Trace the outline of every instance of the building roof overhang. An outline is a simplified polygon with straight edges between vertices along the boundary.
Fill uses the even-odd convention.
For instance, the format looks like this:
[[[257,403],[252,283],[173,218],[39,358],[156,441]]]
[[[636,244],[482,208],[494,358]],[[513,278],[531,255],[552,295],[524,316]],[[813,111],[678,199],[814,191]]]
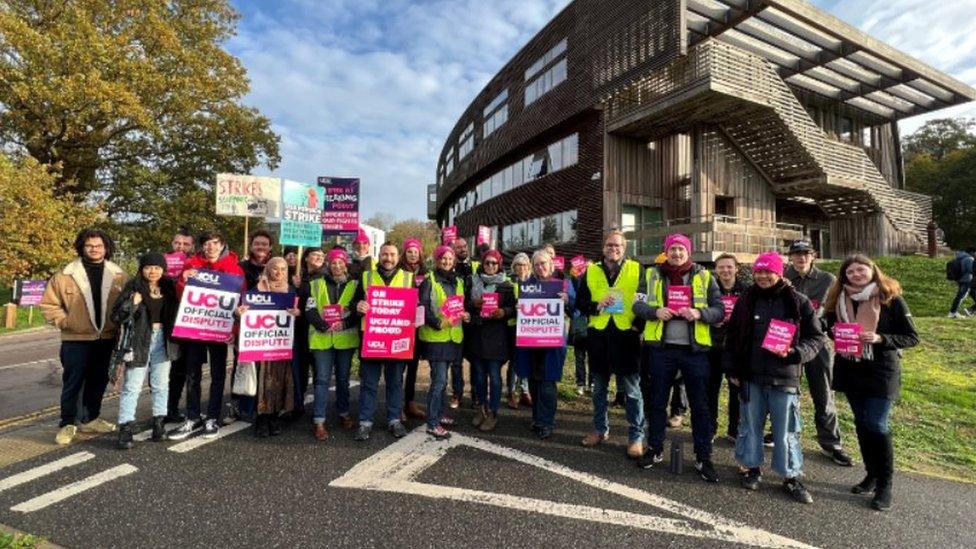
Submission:
[[[789,85],[812,92],[829,100],[845,104],[870,114],[873,119],[897,120],[976,100],[976,90],[946,74],[876,39],[833,16],[815,8],[802,0],[681,0],[685,5],[684,15],[688,32],[689,47],[711,36],[760,56],[773,64]]]

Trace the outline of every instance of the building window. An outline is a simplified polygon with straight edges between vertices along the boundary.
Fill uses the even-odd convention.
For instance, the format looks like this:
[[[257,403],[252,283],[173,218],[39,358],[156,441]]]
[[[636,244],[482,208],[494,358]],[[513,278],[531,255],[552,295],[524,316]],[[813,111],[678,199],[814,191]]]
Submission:
[[[496,96],[483,111],[484,120],[483,133],[483,138],[486,138],[496,130],[507,122],[508,116],[508,104],[507,106],[508,93],[507,88]]]
[[[729,196],[715,196],[715,212],[716,216],[736,217],[734,198]]]
[[[643,238],[639,236],[640,231],[651,228],[663,220],[663,211],[659,208],[653,208],[637,205],[631,205],[623,204],[621,210],[621,231],[625,233],[627,240],[627,254],[631,256],[646,255],[655,255],[660,253],[663,242],[660,238]]]
[[[564,39],[534,62],[525,72],[525,81],[527,81],[540,72],[545,67],[565,53],[568,45],[567,39]]]
[[[456,151],[453,147],[448,153],[448,157],[446,163],[445,176],[450,176],[453,171],[454,167]]]
[[[840,140],[849,143],[853,141],[853,130],[854,124],[853,119],[846,117],[839,117],[838,133]]]
[[[526,84],[525,95],[525,106],[529,105],[567,79],[567,61],[564,59],[550,69],[543,73],[534,80]]]
[[[474,148],[474,137],[473,133],[474,127],[473,121],[463,132],[460,141],[458,153],[460,159],[465,158]]]
[[[577,222],[578,215],[576,209],[512,224],[501,228],[501,241],[505,250],[511,251],[536,247],[546,244],[563,244],[576,242]]]

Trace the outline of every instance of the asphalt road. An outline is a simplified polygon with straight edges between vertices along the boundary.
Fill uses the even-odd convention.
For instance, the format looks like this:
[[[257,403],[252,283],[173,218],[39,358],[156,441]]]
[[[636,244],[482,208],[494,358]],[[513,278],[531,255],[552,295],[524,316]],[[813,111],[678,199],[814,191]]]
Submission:
[[[8,419],[57,404],[59,400],[61,381],[61,368],[58,354],[60,343],[58,332],[53,329],[43,329],[5,335],[0,340],[0,421]]]
[[[528,432],[528,410],[503,410],[497,431],[485,435],[466,425],[471,410],[462,409],[455,437],[448,443],[435,442],[418,429],[399,441],[380,429],[365,444],[353,441],[353,433],[333,427],[331,440],[319,444],[311,436],[307,420],[290,424],[280,438],[255,439],[245,424],[238,431],[197,446],[203,439],[180,442],[142,442],[130,451],[115,450],[113,436],[98,437],[0,468],[0,523],[72,547],[199,547],[254,546],[407,547],[568,546],[717,547],[722,546],[813,547],[973,547],[976,492],[971,485],[913,475],[897,475],[894,510],[884,515],[868,509],[868,499],[848,494],[849,486],[861,479],[861,469],[837,467],[818,455],[807,452],[806,481],[816,501],[807,507],[789,501],[771,474],[756,494],[737,487],[729,444],[718,442],[715,456],[723,482],[708,486],[693,473],[687,449],[684,475],[677,476],[663,470],[641,471],[624,456],[624,427],[615,421],[612,443],[590,450],[577,444],[591,423],[584,413],[559,412],[555,437],[539,442]],[[0,451],[5,440],[24,426],[0,430]],[[688,431],[671,433],[691,447]],[[147,417],[148,398],[142,398],[140,417]],[[48,418],[50,436],[56,426]]]

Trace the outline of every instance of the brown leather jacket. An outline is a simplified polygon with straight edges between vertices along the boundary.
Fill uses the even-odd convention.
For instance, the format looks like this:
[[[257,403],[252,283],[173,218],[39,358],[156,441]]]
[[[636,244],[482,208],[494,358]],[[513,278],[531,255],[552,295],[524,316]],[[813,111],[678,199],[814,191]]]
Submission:
[[[112,339],[116,336],[117,326],[111,321],[110,314],[113,306],[128,278],[125,272],[116,263],[105,260],[101,297],[102,331],[97,331],[95,322],[91,288],[81,259],[76,259],[53,276],[47,286],[40,304],[40,308],[47,322],[61,330],[61,339],[68,341],[92,341],[100,339]]]

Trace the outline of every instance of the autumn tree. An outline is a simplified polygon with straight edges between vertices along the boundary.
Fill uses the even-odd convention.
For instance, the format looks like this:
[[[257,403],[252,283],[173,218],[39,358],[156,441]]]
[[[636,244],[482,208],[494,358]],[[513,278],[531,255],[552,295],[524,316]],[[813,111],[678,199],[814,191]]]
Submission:
[[[4,235],[0,249],[0,285],[9,286],[17,278],[46,278],[58,268],[76,256],[72,245],[77,232],[84,227],[95,223],[98,217],[96,209],[67,198],[54,195],[55,176],[31,157],[15,161],[0,153],[0,234]]]
[[[436,224],[432,221],[426,221],[415,219],[408,219],[395,222],[387,233],[387,240],[395,243],[399,246],[408,238],[417,238],[421,240],[423,247],[425,257],[430,257],[436,247],[440,242],[440,232]]]
[[[125,229],[138,228],[133,238],[157,238],[172,226],[194,224],[204,202],[212,208],[212,189],[217,172],[248,173],[263,164],[272,170],[279,161],[279,141],[265,116],[241,103],[250,86],[243,65],[222,47],[234,32],[238,16],[226,0],[0,0],[0,141],[7,149],[29,155],[54,172],[53,190],[56,196],[69,196],[80,202],[94,198],[104,203],[110,221]],[[142,248],[157,242],[141,241]]]

